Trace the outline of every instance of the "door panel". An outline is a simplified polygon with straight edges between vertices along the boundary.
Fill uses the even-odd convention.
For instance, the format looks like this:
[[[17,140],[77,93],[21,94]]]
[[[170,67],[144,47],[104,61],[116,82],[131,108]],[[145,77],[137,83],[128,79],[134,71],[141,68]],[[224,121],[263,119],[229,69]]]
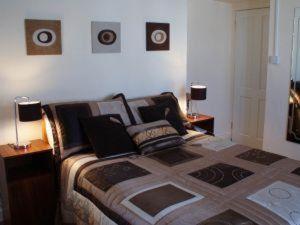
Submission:
[[[263,99],[259,101],[259,112],[258,110],[259,115],[257,128],[258,128],[257,134],[257,138],[262,140],[263,138],[264,127],[265,113],[265,100]]]
[[[267,77],[268,59],[268,46],[267,48],[269,41],[269,15],[266,15],[262,17],[262,31],[263,29],[262,36],[262,44],[263,48],[261,48],[261,69],[260,73],[261,73],[259,86],[260,90],[261,90],[265,91],[266,87]]]
[[[250,134],[250,119],[249,119],[251,115],[250,111],[251,109],[250,104],[251,106],[251,98],[249,98],[241,96],[240,98],[239,107],[241,114],[240,112],[239,121],[240,134],[244,136],[249,136]]]
[[[233,141],[255,148],[261,148],[262,146],[264,123],[266,85],[267,75],[268,53],[269,18],[269,9],[257,9],[238,12],[236,18],[236,31],[235,62],[235,77],[233,121]]]

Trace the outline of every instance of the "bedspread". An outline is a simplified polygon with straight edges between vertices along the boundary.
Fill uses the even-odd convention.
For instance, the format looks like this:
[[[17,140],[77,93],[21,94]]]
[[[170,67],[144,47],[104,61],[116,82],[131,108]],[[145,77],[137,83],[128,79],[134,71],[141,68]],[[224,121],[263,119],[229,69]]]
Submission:
[[[137,155],[107,160],[102,160],[91,154],[79,154],[66,159],[63,164],[61,173],[62,181],[61,188],[62,214],[65,222],[75,222],[79,224],[101,224],[105,225],[118,224],[147,225],[153,224],[162,225],[168,224],[181,225],[200,225],[211,224],[215,221],[236,224],[282,225],[287,224],[300,225],[300,162],[267,152],[239,145],[213,137],[201,136],[188,142],[180,147],[165,150],[146,156]]]

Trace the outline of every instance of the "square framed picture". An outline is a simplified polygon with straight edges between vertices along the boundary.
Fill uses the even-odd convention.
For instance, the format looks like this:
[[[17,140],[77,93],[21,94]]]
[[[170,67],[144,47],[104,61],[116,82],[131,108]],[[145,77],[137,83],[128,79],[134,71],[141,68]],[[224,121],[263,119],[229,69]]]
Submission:
[[[92,39],[92,53],[120,53],[121,51],[121,23],[117,22],[98,22],[94,21],[91,25]]]
[[[155,23],[147,22],[146,25],[146,50],[149,51],[165,51],[170,50],[170,24],[168,23]]]
[[[61,20],[41,20],[25,19],[26,47],[27,45],[27,55],[62,55],[61,36]]]

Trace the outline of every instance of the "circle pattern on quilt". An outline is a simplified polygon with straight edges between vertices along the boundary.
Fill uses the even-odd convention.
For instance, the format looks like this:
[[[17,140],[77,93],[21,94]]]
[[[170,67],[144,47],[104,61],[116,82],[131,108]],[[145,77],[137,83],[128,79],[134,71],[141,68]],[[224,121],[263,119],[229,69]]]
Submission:
[[[38,45],[39,46],[46,47],[50,46],[54,44],[56,40],[56,35],[54,31],[50,29],[38,29],[33,33],[32,37],[34,44]]]
[[[277,199],[290,199],[292,196],[292,194],[288,191],[284,189],[280,188],[273,188],[269,190],[269,194],[273,197]]]
[[[98,40],[101,44],[106,45],[110,45],[114,44],[117,38],[117,37],[116,33],[112,30],[106,29],[107,30],[103,30],[99,32],[98,36]]]
[[[156,44],[164,44],[167,40],[167,33],[165,31],[161,30],[156,30],[152,32],[151,37],[152,42]]]

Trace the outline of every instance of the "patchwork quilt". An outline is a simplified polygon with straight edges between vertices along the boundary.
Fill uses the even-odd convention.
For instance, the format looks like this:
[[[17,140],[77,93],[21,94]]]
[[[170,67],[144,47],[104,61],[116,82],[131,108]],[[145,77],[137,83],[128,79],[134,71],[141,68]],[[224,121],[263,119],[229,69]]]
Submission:
[[[77,224],[102,224],[163,225],[167,224],[182,225],[197,225],[228,224],[239,225],[243,224],[252,225],[300,225],[300,162],[274,154],[226,142],[203,135],[179,147],[165,150],[146,156],[132,156],[108,160],[101,160],[90,154],[84,154],[73,156],[65,160],[62,166],[62,209],[64,222],[77,222]],[[218,146],[215,151],[209,147]]]

